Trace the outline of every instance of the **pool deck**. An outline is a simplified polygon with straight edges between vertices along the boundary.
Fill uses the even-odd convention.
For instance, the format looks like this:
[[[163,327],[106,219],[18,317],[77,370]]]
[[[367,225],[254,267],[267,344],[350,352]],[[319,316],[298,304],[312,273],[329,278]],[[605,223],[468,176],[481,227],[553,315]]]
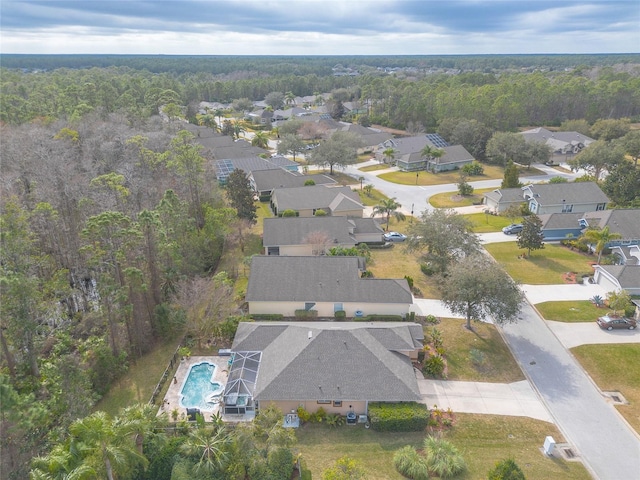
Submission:
[[[189,372],[190,366],[203,362],[208,362],[216,365],[216,369],[214,375],[214,380],[225,386],[228,379],[228,362],[230,357],[208,356],[192,356],[187,359],[182,360],[179,364],[175,375],[164,398],[164,401],[159,410],[158,414],[166,412],[171,421],[171,412],[177,408],[181,414],[178,419],[182,419],[186,414],[186,408],[180,406],[180,393],[183,383]],[[218,411],[218,405],[216,405],[212,411],[202,411],[207,421],[210,415]]]

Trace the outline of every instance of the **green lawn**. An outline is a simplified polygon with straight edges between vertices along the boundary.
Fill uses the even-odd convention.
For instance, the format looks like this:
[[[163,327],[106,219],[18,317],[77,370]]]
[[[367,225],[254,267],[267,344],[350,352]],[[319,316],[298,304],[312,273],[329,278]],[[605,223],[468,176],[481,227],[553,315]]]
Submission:
[[[440,208],[452,208],[475,205],[482,201],[484,193],[494,190],[494,188],[488,188],[484,189],[475,189],[473,195],[461,197],[457,191],[447,192],[436,194],[430,197],[429,198],[429,202],[433,207]]]
[[[357,187],[357,192],[360,196],[360,200],[364,206],[374,206],[379,204],[381,200],[384,200],[388,198],[385,194],[376,189],[372,189],[370,194],[368,194],[363,190]]]
[[[420,186],[458,183],[460,176],[460,171],[441,172],[436,174],[425,171],[411,172],[394,171],[381,174],[379,178],[386,180],[390,182],[405,185],[422,185]],[[503,178],[503,168],[492,165],[483,165],[485,174],[477,176],[471,176],[467,178],[468,182]]]
[[[593,261],[593,257],[578,253],[556,244],[546,244],[543,250],[533,251],[531,257],[524,259],[517,258],[524,252],[514,242],[486,244],[485,249],[503,266],[511,277],[524,284],[564,284],[562,274],[568,272],[577,272],[579,277],[583,274],[591,274],[593,270],[589,263]]]
[[[552,478],[586,480],[591,478],[581,463],[570,463],[557,459],[550,459],[541,454],[540,447],[548,434],[560,442],[563,437],[553,424],[526,418],[483,415],[456,414],[456,423],[452,430],[445,433],[444,437],[452,442],[462,452],[469,470],[455,479],[486,479],[487,472],[500,460],[512,457],[523,470],[528,480],[546,480]],[[314,478],[320,478],[323,470],[330,466],[340,457],[346,455],[357,461],[365,468],[367,480],[399,480],[403,478],[393,467],[393,456],[396,450],[406,445],[420,447],[426,435],[424,432],[398,433],[379,433],[365,429],[361,425],[332,428],[321,424],[308,424],[297,430],[297,446]]]
[[[610,311],[606,308],[599,308],[587,299],[582,301],[553,301],[536,304],[537,309],[546,320],[550,320],[562,322],[589,322],[594,321],[599,317]]]
[[[443,341],[448,368],[447,377],[450,380],[477,381],[503,383],[509,383],[526,379],[495,326],[491,324],[479,322],[472,322],[473,332],[462,327],[466,324],[466,320],[445,318],[435,328],[442,332]],[[470,352],[473,348],[483,353],[483,359],[477,366],[470,360]],[[427,326],[426,331],[433,327]]]
[[[640,367],[640,344],[608,344],[604,345],[583,345],[570,350],[602,391],[619,391],[629,403],[628,405],[616,405],[617,409],[624,417],[636,432],[640,433]]]
[[[127,373],[123,376],[112,386],[110,390],[96,405],[93,409],[104,411],[112,415],[118,414],[121,409],[136,403],[147,403],[150,399],[157,384],[160,380],[165,369],[168,365],[179,343],[179,338],[171,342],[158,345],[149,353],[130,365]],[[169,387],[167,383],[163,392]]]
[[[387,164],[377,164],[375,165],[371,165],[359,168],[358,169],[359,171],[366,172],[376,171],[381,170],[385,170],[391,167]]]
[[[506,217],[481,213],[476,213],[474,214],[464,215],[473,223],[473,231],[476,233],[480,233],[497,232],[502,230],[502,228],[512,223],[511,219]],[[515,222],[522,220],[517,218],[516,218]]]

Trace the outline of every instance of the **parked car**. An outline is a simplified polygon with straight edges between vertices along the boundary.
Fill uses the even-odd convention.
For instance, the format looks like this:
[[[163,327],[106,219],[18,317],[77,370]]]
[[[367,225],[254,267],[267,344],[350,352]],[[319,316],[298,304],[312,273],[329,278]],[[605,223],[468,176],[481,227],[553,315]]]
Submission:
[[[506,235],[516,234],[522,231],[524,225],[520,224],[510,224],[502,229],[503,233],[508,234]]]
[[[632,330],[636,328],[637,324],[636,320],[624,317],[620,317],[605,315],[606,316],[599,317],[596,321],[600,328],[608,330],[617,329],[627,329]]]
[[[401,233],[395,232],[388,232],[383,235],[384,240],[388,242],[402,242],[406,240],[407,236]]]

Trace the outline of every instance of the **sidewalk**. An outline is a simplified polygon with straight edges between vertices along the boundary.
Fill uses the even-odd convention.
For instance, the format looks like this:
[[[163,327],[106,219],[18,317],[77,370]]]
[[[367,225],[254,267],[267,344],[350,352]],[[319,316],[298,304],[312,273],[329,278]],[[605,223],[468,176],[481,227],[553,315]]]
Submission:
[[[439,408],[445,410],[449,408],[455,413],[472,413],[517,416],[524,416],[553,423],[553,419],[537,394],[526,380],[508,384],[500,383],[453,381],[433,380],[418,378],[418,385],[423,398],[421,402],[432,408],[435,404]]]

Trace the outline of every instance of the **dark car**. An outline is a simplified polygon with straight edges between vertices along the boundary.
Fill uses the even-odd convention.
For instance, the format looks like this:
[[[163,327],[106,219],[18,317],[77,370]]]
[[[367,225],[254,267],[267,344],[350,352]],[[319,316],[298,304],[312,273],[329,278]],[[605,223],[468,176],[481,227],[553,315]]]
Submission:
[[[520,224],[512,224],[507,226],[502,229],[503,233],[508,234],[506,235],[516,234],[522,231],[524,225]]]
[[[401,242],[405,241],[407,237],[404,234],[396,232],[388,232],[383,235],[384,240],[388,242]]]
[[[600,328],[608,330],[617,329],[627,329],[632,330],[636,328],[637,324],[635,320],[629,318],[623,317],[619,317],[606,315],[606,316],[599,317],[596,321]]]

